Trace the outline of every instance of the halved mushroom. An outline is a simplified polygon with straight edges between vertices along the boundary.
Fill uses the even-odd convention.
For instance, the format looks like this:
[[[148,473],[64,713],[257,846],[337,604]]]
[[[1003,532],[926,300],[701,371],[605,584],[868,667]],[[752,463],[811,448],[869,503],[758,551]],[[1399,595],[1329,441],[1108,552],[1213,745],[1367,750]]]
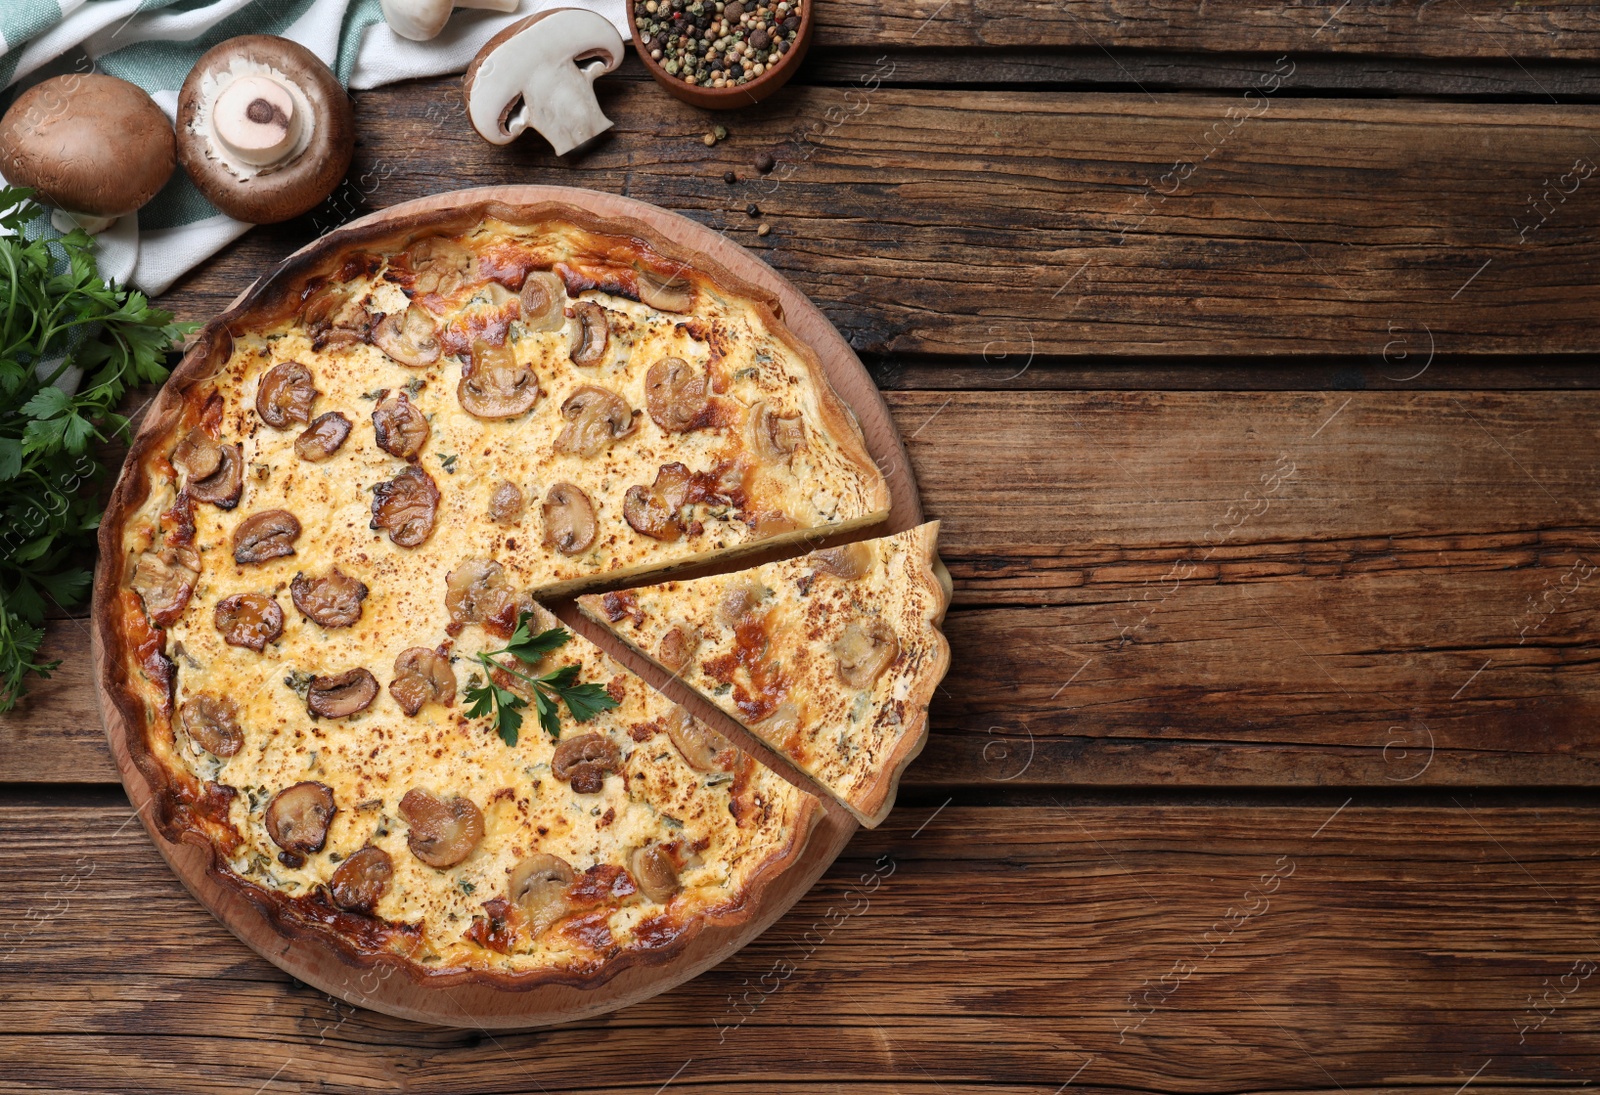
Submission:
[[[594,505],[584,491],[571,483],[561,482],[553,485],[546,494],[542,508],[544,523],[544,543],[566,555],[581,553],[592,545],[598,532],[598,524]]]
[[[352,430],[352,424],[346,416],[336,410],[319,415],[297,438],[294,444],[295,453],[302,459],[314,463],[320,463],[330,458],[342,447]]]
[[[344,910],[365,915],[372,915],[393,876],[393,864],[388,852],[368,844],[352,854],[342,862],[332,874],[329,885],[330,896],[334,904]]]
[[[767,590],[758,582],[748,579],[733,584],[723,596],[718,606],[718,620],[724,627],[731,628],[737,627],[765,598]]]
[[[469,623],[493,623],[500,629],[509,632],[521,611],[531,607],[531,599],[516,594],[501,564],[489,559],[473,558],[464,561],[447,574],[445,605],[451,621],[447,628],[454,634]]]
[[[295,554],[295,543],[301,532],[300,523],[292,513],[279,508],[252,514],[237,526],[232,537],[233,555],[238,564],[256,564],[276,558]]]
[[[12,186],[32,187],[38,200],[57,209],[51,222],[64,233],[80,227],[94,235],[149,202],[173,174],[176,164],[174,129],[161,109],[143,89],[124,80],[102,74],[73,72],[43,80],[19,94],[0,122],[0,148],[5,149],[5,174]]]
[[[369,335],[372,318],[351,286],[337,281],[330,281],[313,288],[308,288],[300,314],[300,320],[311,336],[313,348],[320,351],[330,347],[339,347],[365,342]]]
[[[665,542],[677,541],[687,530],[680,511],[688,499],[692,476],[684,464],[675,462],[660,467],[653,485],[649,488],[639,485],[631,486],[624,496],[624,516],[629,525],[640,533]]]
[[[611,21],[593,11],[577,8],[555,8],[515,22],[488,41],[465,72],[463,91],[469,120],[483,139],[495,144],[506,144],[531,127],[549,141],[557,155],[563,155],[611,126],[598,104],[592,86],[597,77],[618,67],[624,56],[623,38]]]
[[[433,528],[440,494],[431,476],[419,467],[412,464],[390,480],[375,486],[370,527],[374,530],[388,530],[392,543],[404,547],[415,547],[426,541]]]
[[[223,41],[200,56],[181,87],[177,104],[178,153],[191,179],[210,202],[229,216],[255,224],[278,223],[311,210],[333,192],[349,168],[355,144],[353,111],[350,98],[331,70],[310,50],[288,39],[269,35],[247,35]]]
[[[215,471],[203,479],[188,481],[187,488],[190,496],[199,501],[211,503],[221,509],[230,510],[236,506],[242,493],[243,481],[243,463],[240,447],[236,445],[221,445],[218,449],[220,461]]]
[[[790,738],[800,728],[801,710],[795,700],[783,699],[769,716],[759,724],[759,733],[763,739],[781,748],[792,750]]]
[[[575,390],[562,404],[560,414],[568,422],[554,443],[555,451],[588,457],[597,455],[619,440],[632,434],[637,429],[637,415],[619,395],[607,389],[591,385],[584,385]]]
[[[141,598],[151,623],[158,627],[168,626],[181,616],[191,597],[200,574],[201,562],[198,552],[189,547],[166,547],[147,551],[138,556],[129,584]]]
[[[307,708],[312,714],[329,718],[343,718],[359,713],[371,705],[378,695],[379,687],[374,675],[362,666],[334,676],[313,676],[309,683],[307,693]]]
[[[641,891],[650,899],[659,902],[667,902],[681,889],[677,868],[663,846],[652,844],[633,849],[629,856],[628,866]]]
[[[760,401],[750,408],[748,419],[752,448],[765,463],[782,463],[788,461],[795,450],[804,444],[805,434],[804,426],[799,414],[780,415],[777,408],[769,401]]]
[[[274,598],[254,591],[230,596],[218,602],[214,610],[214,625],[227,644],[248,648],[259,653],[267,644],[281,637],[284,624],[284,614]]]
[[[394,676],[389,686],[389,692],[407,716],[414,716],[429,702],[435,702],[448,707],[453,702],[457,686],[457,681],[448,657],[438,651],[419,646],[407,649],[397,656],[394,667]]]
[[[264,423],[274,428],[285,428],[293,422],[308,423],[318,394],[311,371],[304,365],[295,361],[285,361],[273,367],[260,379],[255,400],[256,411]]]
[[[458,385],[458,399],[463,409],[478,418],[493,419],[513,417],[531,409],[537,401],[541,392],[539,380],[531,365],[518,363],[510,344],[496,346],[478,339],[473,343],[471,365],[464,373]]]
[[[200,693],[183,702],[179,710],[182,727],[189,737],[208,752],[221,759],[236,755],[244,743],[243,733],[237,721],[237,708],[231,699]]]
[[[622,758],[619,747],[604,735],[592,732],[564,740],[558,745],[551,759],[551,771],[556,779],[570,783],[575,794],[598,794],[603,787],[604,777],[608,772],[620,770]]]
[[[694,287],[681,270],[671,275],[664,276],[641,266],[637,271],[636,282],[638,296],[641,302],[659,310],[674,313],[686,313],[692,310],[696,297]]]
[[[324,847],[329,824],[336,810],[333,791],[328,785],[313,781],[303,781],[281,790],[270,801],[265,811],[265,826],[270,837],[277,845],[292,856],[300,857],[320,851]],[[302,860],[290,865],[297,866],[304,864]]]
[[[820,574],[826,574],[846,580],[852,580],[862,577],[871,569],[874,559],[872,549],[860,541],[845,545],[817,551],[810,556],[815,571]]]
[[[509,898],[531,918],[534,934],[538,935],[568,910],[567,890],[578,877],[573,867],[560,857],[546,853],[536,853],[519,861],[511,870],[508,887]]]
[[[839,678],[852,688],[869,688],[899,654],[899,643],[892,629],[883,619],[873,618],[869,620],[851,622],[831,647],[837,661]]]
[[[663,430],[669,432],[687,432],[704,424],[702,414],[708,406],[709,396],[707,377],[704,371],[697,371],[680,357],[666,357],[652,365],[646,375],[646,403],[651,418]]]
[[[371,415],[377,444],[385,451],[401,459],[415,460],[426,444],[431,432],[429,422],[422,412],[412,404],[404,390],[398,390],[392,393],[383,392]]]
[[[312,578],[298,572],[290,584],[292,602],[302,615],[325,628],[340,628],[353,626],[361,618],[364,601],[370,592],[364,582],[343,574],[336,566],[328,575]]]
[[[561,329],[565,323],[565,287],[560,277],[548,271],[533,271],[526,275],[520,294],[520,307],[521,323],[529,332],[548,332]]]
[[[506,525],[513,524],[521,517],[525,507],[524,493],[511,481],[500,481],[492,491],[489,504],[489,515],[497,524]]]
[[[476,261],[473,252],[458,242],[443,236],[430,236],[412,243],[406,253],[406,259],[412,273],[412,290],[419,295],[436,294],[448,298],[475,280]]]
[[[200,428],[192,428],[176,446],[170,459],[174,467],[186,473],[188,483],[209,478],[221,467],[224,457],[221,445]]]
[[[697,629],[689,625],[671,627],[662,637],[659,643],[656,660],[671,672],[680,673],[689,665],[700,644],[700,637]]]
[[[697,719],[683,707],[675,705],[665,720],[667,733],[685,761],[693,768],[700,771],[726,771],[732,768],[738,757],[737,749],[723,736]]]
[[[409,824],[408,845],[413,854],[425,864],[438,869],[453,867],[466,859],[484,837],[485,827],[482,813],[470,799],[460,795],[442,800],[421,789],[413,788],[406,793],[399,805],[399,811]]]
[[[569,351],[570,358],[575,365],[586,367],[598,365],[605,359],[609,343],[609,326],[606,310],[600,305],[592,301],[579,301],[573,305],[572,312],[577,324],[572,333]]]
[[[374,325],[371,335],[372,342],[391,358],[403,365],[414,368],[427,366],[438,360],[442,352],[438,323],[426,309],[412,303],[404,311],[386,315]]]

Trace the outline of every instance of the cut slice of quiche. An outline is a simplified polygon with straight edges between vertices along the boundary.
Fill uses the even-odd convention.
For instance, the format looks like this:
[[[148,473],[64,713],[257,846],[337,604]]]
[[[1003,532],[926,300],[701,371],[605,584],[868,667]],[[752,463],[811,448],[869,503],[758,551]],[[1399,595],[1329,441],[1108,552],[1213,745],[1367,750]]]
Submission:
[[[928,701],[948,668],[949,648],[939,628],[949,602],[949,578],[936,554],[937,521],[902,532],[731,573],[579,598],[582,611],[668,671],[675,674],[791,760],[870,827],[880,823],[892,807],[899,774],[925,743]]]

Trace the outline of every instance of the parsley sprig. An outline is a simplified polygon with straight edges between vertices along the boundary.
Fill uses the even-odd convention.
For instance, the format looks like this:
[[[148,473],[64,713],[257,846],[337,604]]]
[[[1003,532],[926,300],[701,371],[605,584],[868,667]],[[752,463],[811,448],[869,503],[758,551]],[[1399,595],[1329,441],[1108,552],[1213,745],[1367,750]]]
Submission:
[[[494,714],[499,735],[509,747],[517,743],[527,700],[519,694],[496,684],[492,673],[498,670],[529,684],[541,727],[554,739],[561,737],[558,701],[564,704],[574,721],[585,723],[604,711],[620,706],[598,683],[576,683],[581,668],[573,663],[539,676],[528,675],[492,659],[506,654],[531,667],[568,642],[572,635],[563,628],[551,628],[535,634],[530,632],[531,614],[524,612],[505,647],[475,655],[488,674],[487,683],[466,689],[466,697],[472,704],[466,713],[470,719]]]
[[[27,240],[23,229],[45,213],[25,188],[0,187],[0,711],[10,710],[26,690],[23,682],[30,673],[45,676],[58,664],[38,656],[48,602],[65,609],[82,602],[89,591],[94,536],[100,518],[107,472],[102,445],[127,436],[128,421],[113,411],[132,385],[160,383],[167,375],[166,355],[195,325],[174,323],[170,312],[151,307],[143,294],[103,280],[95,267],[93,238],[78,230],[57,241]]]

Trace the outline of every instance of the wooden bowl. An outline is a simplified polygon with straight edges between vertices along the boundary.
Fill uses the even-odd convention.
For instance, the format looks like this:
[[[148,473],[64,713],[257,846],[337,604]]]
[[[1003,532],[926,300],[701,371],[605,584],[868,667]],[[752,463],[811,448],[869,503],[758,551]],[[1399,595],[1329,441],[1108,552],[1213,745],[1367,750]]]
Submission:
[[[801,24],[788,53],[781,56],[779,61],[755,79],[733,87],[717,88],[692,85],[668,73],[644,46],[634,10],[634,0],[622,0],[627,11],[634,46],[640,58],[655,80],[675,97],[694,106],[710,110],[729,110],[753,105],[770,96],[787,83],[802,62],[811,42],[814,28],[813,12],[817,0],[805,0],[800,16]]]

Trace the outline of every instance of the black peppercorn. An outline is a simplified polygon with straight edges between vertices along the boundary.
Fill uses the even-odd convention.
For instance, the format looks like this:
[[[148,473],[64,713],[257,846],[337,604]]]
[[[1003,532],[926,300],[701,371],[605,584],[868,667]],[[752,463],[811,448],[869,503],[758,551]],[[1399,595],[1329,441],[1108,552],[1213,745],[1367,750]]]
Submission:
[[[761,215],[761,211],[759,207],[756,203],[752,202],[747,205],[745,210],[748,216],[752,218],[757,218]]]

